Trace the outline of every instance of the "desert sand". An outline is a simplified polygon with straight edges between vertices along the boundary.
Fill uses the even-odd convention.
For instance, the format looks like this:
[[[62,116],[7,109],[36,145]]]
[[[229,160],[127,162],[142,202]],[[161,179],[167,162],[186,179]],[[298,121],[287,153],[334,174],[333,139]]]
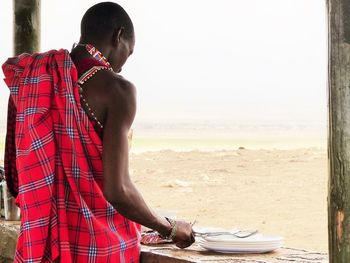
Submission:
[[[183,152],[168,150],[138,153],[130,153],[130,174],[146,200],[155,210],[176,215],[177,219],[196,220],[199,226],[204,226],[258,230],[264,233],[282,235],[285,239],[285,246],[310,250],[327,252],[327,158],[325,149],[313,148],[287,150],[251,150],[247,149],[223,151],[191,151]]]
[[[162,214],[175,215],[177,219],[184,219],[192,222],[196,220],[197,226],[247,229],[252,230],[256,229],[263,233],[282,235],[285,239],[284,246],[323,252],[327,252],[327,157],[325,148],[305,148],[284,150],[270,149],[253,149],[200,151],[184,151],[162,150],[143,152],[130,152],[130,173],[133,180],[149,205]],[[1,166],[4,160],[0,160]]]

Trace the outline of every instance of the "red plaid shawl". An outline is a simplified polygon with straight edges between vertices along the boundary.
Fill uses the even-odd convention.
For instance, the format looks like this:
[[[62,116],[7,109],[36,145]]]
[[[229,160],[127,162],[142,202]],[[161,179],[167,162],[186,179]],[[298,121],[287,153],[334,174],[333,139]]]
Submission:
[[[127,219],[117,212],[105,198],[101,189],[103,184],[102,142],[80,104],[77,83],[77,72],[67,50],[61,50],[32,55],[25,54],[9,59],[3,66],[5,81],[9,88],[14,104],[17,108],[15,133],[16,157],[19,191],[16,201],[20,205],[22,216],[21,228],[15,256],[15,262],[51,262],[58,257],[65,263],[74,262],[139,262],[140,249],[139,240],[139,225]]]

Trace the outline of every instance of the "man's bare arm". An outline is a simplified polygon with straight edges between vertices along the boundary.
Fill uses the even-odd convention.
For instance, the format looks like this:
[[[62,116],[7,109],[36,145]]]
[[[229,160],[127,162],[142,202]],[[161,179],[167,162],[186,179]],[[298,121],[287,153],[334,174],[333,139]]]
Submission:
[[[135,87],[124,79],[120,79],[115,86],[110,88],[107,100],[107,116],[104,131],[103,146],[104,184],[104,194],[107,200],[122,214],[126,217],[149,228],[154,229],[163,235],[167,235],[171,230],[170,224],[163,218],[156,215],[147,205],[141,195],[132,182],[129,175],[129,152],[127,135],[134,119],[136,111],[136,92]]]

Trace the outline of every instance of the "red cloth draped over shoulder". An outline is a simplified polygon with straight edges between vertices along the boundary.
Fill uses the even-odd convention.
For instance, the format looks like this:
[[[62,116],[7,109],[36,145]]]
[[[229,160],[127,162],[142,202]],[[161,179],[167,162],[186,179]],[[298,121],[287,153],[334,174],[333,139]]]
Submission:
[[[33,55],[25,54],[7,60],[3,67],[6,83],[9,88],[13,105],[16,109],[15,134],[12,150],[16,149],[16,165],[18,184],[18,194],[16,200],[22,210],[21,227],[15,255],[15,262],[52,262],[60,256],[61,262],[139,262],[140,248],[139,242],[140,234],[140,226],[119,214],[105,198],[102,191],[103,183],[102,142],[88,117],[80,105],[77,83],[77,71],[67,50],[53,51]]]
[[[18,193],[18,178],[16,166],[16,159],[15,136],[16,117],[17,111],[12,96],[10,96],[8,101],[7,122],[7,129],[5,143],[6,144],[5,151],[4,166],[6,173],[6,178],[7,186],[9,190],[14,197],[17,197]],[[90,69],[95,66],[105,66],[103,63],[93,58],[85,58],[75,64],[79,78],[83,74]],[[94,119],[91,119],[94,127],[101,139],[103,138],[103,131]]]

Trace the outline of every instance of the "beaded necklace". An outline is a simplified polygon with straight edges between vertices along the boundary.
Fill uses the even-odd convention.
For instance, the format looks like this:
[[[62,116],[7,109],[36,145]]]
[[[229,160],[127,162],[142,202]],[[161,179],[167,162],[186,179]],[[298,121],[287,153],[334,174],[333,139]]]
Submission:
[[[86,44],[85,46],[87,51],[91,54],[92,57],[101,62],[108,67],[111,68],[111,66],[107,59],[105,58],[99,50],[92,45],[90,44]]]
[[[85,46],[85,47],[87,51],[92,57],[98,61],[103,63],[105,65],[103,66],[95,66],[90,69],[86,72],[79,78],[78,83],[79,92],[81,100],[84,104],[87,110],[89,115],[95,120],[98,126],[102,129],[103,129],[103,127],[102,123],[98,120],[87,101],[86,100],[83,96],[83,90],[82,85],[95,74],[100,70],[104,69],[108,70],[113,71],[112,67],[108,61],[97,48],[90,44],[77,44],[80,46]]]

